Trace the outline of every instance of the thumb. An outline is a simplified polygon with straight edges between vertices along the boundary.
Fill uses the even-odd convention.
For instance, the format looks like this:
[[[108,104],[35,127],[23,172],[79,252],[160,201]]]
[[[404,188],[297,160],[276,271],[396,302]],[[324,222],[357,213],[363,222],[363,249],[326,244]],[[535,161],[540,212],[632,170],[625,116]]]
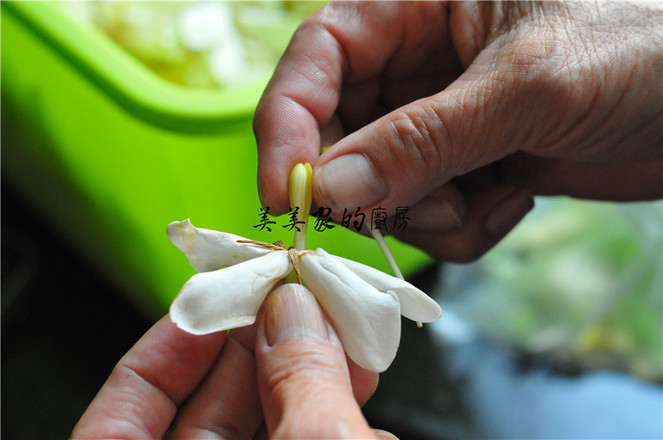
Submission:
[[[298,284],[287,284],[278,288],[268,297],[260,319],[256,341],[256,358],[260,391],[267,426],[272,438],[376,438],[363,416],[354,395],[347,363],[343,348],[332,327],[309,290]]]
[[[413,205],[427,195],[433,188],[437,188],[454,178],[498,160],[514,152],[518,144],[505,127],[505,122],[510,127],[502,108],[501,92],[487,89],[485,79],[462,77],[444,91],[401,107],[342,139],[325,152],[315,164],[314,179],[316,203],[343,212],[344,208],[355,210],[359,205],[364,211],[380,206],[391,211],[398,205]]]

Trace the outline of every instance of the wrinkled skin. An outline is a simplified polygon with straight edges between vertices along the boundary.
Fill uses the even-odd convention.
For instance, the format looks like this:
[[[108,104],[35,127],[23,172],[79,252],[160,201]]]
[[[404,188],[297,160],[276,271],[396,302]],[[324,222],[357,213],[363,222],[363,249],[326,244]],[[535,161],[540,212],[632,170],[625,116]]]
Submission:
[[[276,213],[287,212],[286,174],[296,162],[313,163],[316,205],[332,208],[336,217],[359,206],[370,215],[371,208],[383,207],[393,214],[397,206],[409,206],[409,226],[396,236],[443,260],[470,261],[480,256],[512,229],[533,206],[532,195],[561,195],[604,200],[649,200],[663,196],[663,78],[662,15],[660,3],[560,3],[360,2],[330,4],[306,21],[296,33],[258,107],[254,124],[259,150],[258,184],[262,203]],[[320,145],[333,145],[320,156]]]
[[[277,288],[268,298],[254,326],[196,337],[178,329],[167,316],[154,325],[120,361],[73,431],[72,439],[122,438],[217,438],[222,439],[311,438],[394,438],[387,434],[370,430],[359,408],[373,393],[377,385],[377,374],[362,369],[347,358],[333,328],[311,293],[302,286],[289,284]]]

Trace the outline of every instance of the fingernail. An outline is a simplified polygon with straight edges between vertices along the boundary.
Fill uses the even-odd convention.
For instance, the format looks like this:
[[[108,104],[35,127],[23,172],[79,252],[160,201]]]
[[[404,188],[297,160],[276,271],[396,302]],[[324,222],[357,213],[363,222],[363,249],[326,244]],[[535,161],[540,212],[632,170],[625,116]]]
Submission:
[[[306,288],[298,284],[285,284],[270,294],[265,305],[265,336],[269,347],[291,340],[301,340],[328,341],[328,335],[326,322],[321,310],[313,294]]]
[[[379,429],[375,429],[374,427],[373,432],[378,439],[385,440],[399,440],[395,435],[387,431],[386,431]]]
[[[496,204],[490,212],[486,221],[485,225],[489,233],[496,236],[502,236],[512,229],[534,206],[534,201],[532,195],[525,191],[521,190],[515,190],[507,195]]]
[[[385,182],[375,171],[372,165],[365,156],[358,154],[349,154],[336,158],[316,169],[314,173],[314,182],[317,191],[329,207],[337,209],[363,207],[367,207],[377,203],[386,196],[388,188]]]

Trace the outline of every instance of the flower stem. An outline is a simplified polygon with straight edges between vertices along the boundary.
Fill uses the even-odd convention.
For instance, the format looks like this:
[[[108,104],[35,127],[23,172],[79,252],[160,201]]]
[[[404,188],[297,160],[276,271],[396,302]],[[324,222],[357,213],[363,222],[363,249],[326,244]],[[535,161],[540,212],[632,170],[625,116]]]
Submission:
[[[400,279],[405,280],[394,258],[392,253],[391,253],[385,240],[381,233],[378,229],[367,223],[367,226],[371,234],[376,241],[378,245],[388,262],[395,276]],[[417,322],[417,327],[422,328],[423,326],[422,322]]]

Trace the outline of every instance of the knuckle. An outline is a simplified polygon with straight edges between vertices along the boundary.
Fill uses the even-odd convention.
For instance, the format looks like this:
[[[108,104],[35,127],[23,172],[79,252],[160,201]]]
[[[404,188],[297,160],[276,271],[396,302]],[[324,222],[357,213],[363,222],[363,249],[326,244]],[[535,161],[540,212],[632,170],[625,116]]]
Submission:
[[[508,49],[504,61],[507,72],[514,76],[516,80],[539,76],[547,77],[549,68],[556,61],[558,46],[553,36],[546,32],[532,31],[526,31],[518,38],[514,40]]]
[[[354,430],[354,427],[346,421],[339,418],[337,414],[327,414],[318,416],[313,424],[310,417],[302,417],[302,412],[287,412],[287,413],[273,432],[271,438],[278,439],[293,439],[291,438],[304,439],[337,438],[347,438],[348,434]]]
[[[286,401],[309,394],[311,387],[317,387],[339,373],[337,359],[333,356],[320,344],[305,344],[297,343],[297,350],[292,350],[285,356],[279,356],[279,360],[270,364],[267,373],[266,385],[268,390]]]
[[[491,83],[497,93],[502,99],[502,108],[510,108],[515,102],[525,109],[546,109],[546,111],[535,112],[529,111],[522,116],[528,121],[518,136],[517,142],[521,148],[530,150],[553,143],[569,130],[569,113],[575,111],[582,116],[586,110],[582,108],[588,103],[593,102],[593,97],[586,95],[598,89],[595,82],[599,77],[593,74],[590,64],[590,57],[577,46],[577,42],[571,42],[566,34],[558,29],[531,26],[518,32],[504,48],[497,64]],[[547,111],[552,108],[558,111]]]
[[[391,142],[387,142],[390,152],[397,162],[403,165],[401,169],[412,181],[436,182],[439,164],[443,162],[441,145],[445,143],[446,134],[445,125],[436,110],[431,106],[419,106],[407,112],[400,112],[391,122]]]

